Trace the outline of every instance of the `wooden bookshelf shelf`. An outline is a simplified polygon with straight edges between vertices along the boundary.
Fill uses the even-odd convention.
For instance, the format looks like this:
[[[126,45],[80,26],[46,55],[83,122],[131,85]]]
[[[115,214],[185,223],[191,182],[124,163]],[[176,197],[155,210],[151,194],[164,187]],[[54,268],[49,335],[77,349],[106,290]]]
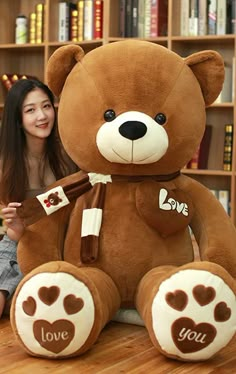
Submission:
[[[33,75],[46,82],[46,65],[48,59],[56,49],[63,45],[76,42],[58,42],[58,35],[59,13],[58,9],[59,0],[11,0],[11,7],[9,11],[9,2],[0,0],[0,12],[1,16],[0,33],[0,74],[9,73],[15,73]],[[225,124],[235,123],[236,115],[235,91],[232,101],[216,103],[207,108],[207,123],[211,124],[213,129],[207,170],[192,170],[184,169],[183,173],[197,179],[212,189],[224,188],[230,190],[231,212],[232,221],[236,224],[236,165],[235,160],[236,156],[235,140],[233,144],[233,152],[232,171],[223,171],[224,128]],[[218,51],[232,70],[235,63],[236,49],[236,34],[217,35],[181,36],[181,0],[168,0],[168,28],[166,36],[154,37],[144,39],[162,45],[185,57],[192,53],[205,49],[212,49]],[[44,22],[44,38],[41,44],[26,44],[18,45],[14,44],[15,26],[15,19],[20,14],[29,15],[40,1],[45,5]],[[85,40],[78,43],[83,47],[86,53],[104,44],[122,40],[119,29],[120,23],[120,0],[103,0],[103,38],[94,40]],[[0,86],[0,117],[3,108],[6,95],[6,89]],[[77,0],[70,0],[75,4]]]

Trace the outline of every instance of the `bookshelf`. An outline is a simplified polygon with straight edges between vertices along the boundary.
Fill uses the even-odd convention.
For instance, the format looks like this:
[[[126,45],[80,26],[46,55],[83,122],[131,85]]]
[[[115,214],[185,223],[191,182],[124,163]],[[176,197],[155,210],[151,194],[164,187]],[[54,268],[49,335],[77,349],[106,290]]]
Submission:
[[[46,82],[45,70],[48,59],[57,48],[63,45],[76,42],[58,42],[58,0],[45,0],[40,2],[44,4],[44,38],[42,43],[36,44],[15,44],[15,19],[20,14],[29,15],[40,1],[36,0],[11,0],[11,4],[5,0],[0,0],[0,12],[1,16],[0,31],[0,74],[15,72],[35,76]],[[213,128],[207,170],[199,170],[183,169],[183,172],[199,181],[211,189],[230,190],[231,210],[230,214],[233,221],[236,226],[236,166],[235,159],[236,155],[235,140],[233,146],[232,171],[223,171],[224,132],[225,124],[230,123],[235,123],[236,117],[236,98],[234,101],[214,104],[207,109],[207,123],[211,124]],[[236,55],[236,34],[192,36],[181,36],[181,0],[168,0],[168,31],[166,36],[155,37],[146,39],[162,45],[185,57],[192,53],[205,49],[214,49],[223,55],[226,64],[232,68],[233,59]],[[104,44],[122,40],[119,31],[119,0],[104,0],[103,13],[103,39],[89,40],[79,42],[86,52]],[[1,84],[0,89],[0,118],[3,107],[6,91]]]

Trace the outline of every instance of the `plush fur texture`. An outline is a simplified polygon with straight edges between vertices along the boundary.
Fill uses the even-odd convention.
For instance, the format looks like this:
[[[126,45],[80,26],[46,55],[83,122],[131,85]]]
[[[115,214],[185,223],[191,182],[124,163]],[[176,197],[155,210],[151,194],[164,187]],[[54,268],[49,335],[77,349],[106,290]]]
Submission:
[[[148,42],[133,40],[113,43],[98,48],[85,55],[80,46],[70,45],[57,49],[48,62],[47,72],[49,85],[56,95],[60,95],[59,114],[59,131],[66,150],[82,171],[57,182],[53,187],[60,185],[67,191],[88,172],[89,178],[96,176],[94,186],[84,193],[76,191],[69,205],[29,226],[18,247],[19,264],[26,276],[18,287],[11,309],[12,323],[20,342],[31,355],[56,358],[80,355],[91,347],[103,326],[119,308],[137,308],[155,346],[165,355],[185,361],[204,360],[210,358],[229,343],[235,332],[235,324],[236,230],[223,208],[208,189],[194,180],[180,173],[198,147],[204,132],[206,120],[205,108],[214,102],[222,88],[224,77],[224,62],[216,51],[203,51],[184,58],[161,46]],[[24,202],[19,214],[27,220],[34,214],[35,199]],[[199,245],[201,261],[195,263],[189,226],[193,232]],[[29,302],[36,306],[33,315],[27,315]],[[53,302],[45,308],[48,298],[44,294],[53,294]],[[69,283],[71,273],[75,279],[75,285],[70,288]],[[94,254],[94,258],[84,256],[84,250]],[[90,282],[84,281],[84,274],[88,274]],[[53,315],[54,305],[60,311]],[[57,264],[52,272],[53,260]],[[67,304],[68,298],[71,302],[71,309]],[[105,299],[99,293],[104,293]]]

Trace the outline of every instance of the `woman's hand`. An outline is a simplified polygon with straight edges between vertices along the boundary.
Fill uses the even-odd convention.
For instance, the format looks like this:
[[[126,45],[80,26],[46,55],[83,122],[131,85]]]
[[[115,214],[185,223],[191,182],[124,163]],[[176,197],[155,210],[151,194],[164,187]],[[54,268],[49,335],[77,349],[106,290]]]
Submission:
[[[15,241],[19,241],[24,232],[25,228],[24,224],[22,219],[17,216],[16,210],[20,205],[21,207],[21,203],[16,202],[12,202],[8,204],[8,206],[3,208],[1,212],[2,212],[2,215],[7,227],[7,234],[10,239]]]

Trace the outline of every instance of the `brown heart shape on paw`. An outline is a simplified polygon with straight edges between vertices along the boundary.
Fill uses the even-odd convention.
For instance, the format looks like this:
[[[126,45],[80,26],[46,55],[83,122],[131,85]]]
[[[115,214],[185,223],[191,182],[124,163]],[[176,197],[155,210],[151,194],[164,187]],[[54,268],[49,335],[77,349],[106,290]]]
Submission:
[[[228,320],[231,316],[231,309],[226,306],[228,305],[224,302],[221,302],[217,304],[214,311],[214,317],[217,322],[224,322]]]
[[[174,322],[171,329],[172,335],[173,340],[177,348],[183,353],[191,353],[199,351],[203,349],[213,342],[215,338],[216,334],[216,330],[214,326],[208,323],[203,323],[195,324],[193,320],[185,317],[179,319]]]
[[[62,319],[63,320],[58,320],[52,323],[44,320],[38,320],[34,322],[33,327],[34,337],[42,347],[49,351],[57,354],[63,351],[70,343],[74,337],[75,332],[75,328],[72,322]]]
[[[38,295],[41,301],[45,304],[49,306],[53,304],[57,299],[59,295],[60,291],[58,287],[56,286],[52,286],[50,287],[41,287],[38,292]]]
[[[84,304],[84,303],[83,299],[79,298],[78,299],[75,295],[69,294],[71,295],[67,295],[64,299],[64,308],[67,314],[72,315],[70,314],[74,314],[78,312],[83,308]]]
[[[188,298],[186,293],[185,292],[180,290],[175,290],[177,291],[167,293],[165,298],[168,305],[175,309],[179,311],[183,311],[185,308],[188,302]]]
[[[27,315],[32,316],[35,314],[36,308],[36,302],[34,298],[30,296],[27,298],[28,299],[24,301],[22,305],[23,310]]]
[[[213,287],[206,287],[203,285],[198,285],[194,287],[193,292],[193,296],[200,306],[204,306],[207,305],[213,301],[215,297],[216,293]]]

